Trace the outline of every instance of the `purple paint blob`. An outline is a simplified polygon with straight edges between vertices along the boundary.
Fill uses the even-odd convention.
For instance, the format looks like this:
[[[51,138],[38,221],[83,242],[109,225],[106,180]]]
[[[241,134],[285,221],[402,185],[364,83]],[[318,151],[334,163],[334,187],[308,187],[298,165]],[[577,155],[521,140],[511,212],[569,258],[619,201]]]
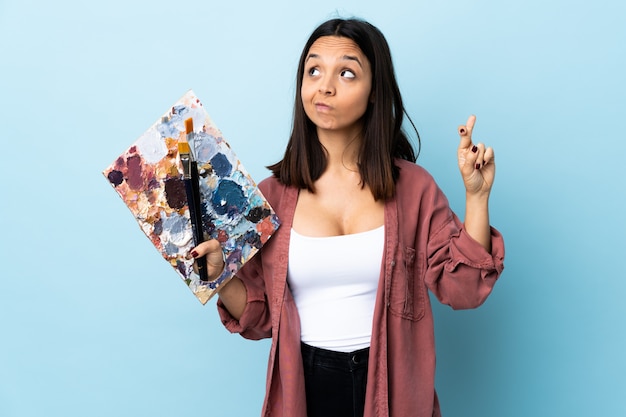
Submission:
[[[147,188],[149,190],[154,190],[159,188],[160,186],[160,185],[159,181],[155,178],[154,177],[149,180]]]
[[[207,204],[202,202],[201,207],[202,215],[201,213],[202,220],[203,230],[206,235],[212,236],[216,229],[216,227],[213,221],[214,220],[210,214],[207,210]]]
[[[127,158],[127,176],[126,181],[132,190],[141,190],[143,186],[144,182],[142,168],[142,158],[138,155],[132,155]]]

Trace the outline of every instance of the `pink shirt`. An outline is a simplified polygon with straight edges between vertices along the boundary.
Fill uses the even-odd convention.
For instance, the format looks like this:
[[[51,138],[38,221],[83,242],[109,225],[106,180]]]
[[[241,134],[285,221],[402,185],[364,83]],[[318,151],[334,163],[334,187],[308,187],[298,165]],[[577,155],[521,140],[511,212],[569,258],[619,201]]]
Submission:
[[[440,416],[439,406],[434,387],[435,369],[435,353],[433,319],[427,290],[431,291],[439,300],[455,309],[475,308],[484,302],[503,269],[504,247],[502,236],[492,227],[492,254],[488,252],[465,232],[462,224],[449,207],[447,200],[430,175],[422,168],[407,161],[395,161],[401,169],[394,199],[385,202],[385,247],[374,313],[364,417],[427,417]],[[262,250],[246,264],[238,274],[246,286],[248,303],[240,321],[235,320],[218,300],[219,315],[227,329],[250,339],[272,338],[269,357],[263,417],[307,417],[302,360],[300,350],[300,323],[297,309],[287,283],[287,272],[290,232],[299,189],[282,185],[274,178],[268,178],[260,184],[261,190],[279,216],[282,225]]]

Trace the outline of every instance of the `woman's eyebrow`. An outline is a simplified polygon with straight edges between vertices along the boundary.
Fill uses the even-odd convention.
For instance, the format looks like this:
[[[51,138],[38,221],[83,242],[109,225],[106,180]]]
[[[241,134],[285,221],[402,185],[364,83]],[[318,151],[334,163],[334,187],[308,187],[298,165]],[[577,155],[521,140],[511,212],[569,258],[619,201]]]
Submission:
[[[340,58],[343,60],[355,61],[362,69],[362,64],[358,57],[357,56],[349,55],[345,55]],[[320,58],[320,55],[312,53],[308,55],[305,61],[305,64],[308,60],[312,59],[315,59]]]
[[[317,54],[309,54],[306,59],[305,62],[305,64],[308,60],[313,59],[319,58],[321,57]]]
[[[342,58],[342,59],[347,60],[355,61],[361,68],[362,66],[361,62],[357,56],[348,55],[344,55]]]

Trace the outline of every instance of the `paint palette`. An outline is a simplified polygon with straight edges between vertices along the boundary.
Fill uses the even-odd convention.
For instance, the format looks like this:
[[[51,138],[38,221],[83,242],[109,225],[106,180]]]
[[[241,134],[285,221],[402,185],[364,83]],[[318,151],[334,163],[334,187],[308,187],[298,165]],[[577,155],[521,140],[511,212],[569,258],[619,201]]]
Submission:
[[[268,240],[279,226],[279,219],[229,145],[224,139],[200,101],[191,90],[182,97],[103,172],[105,176],[135,217],[141,229],[202,304],[207,302]],[[200,181],[202,222],[205,238],[216,238],[221,244],[226,258],[226,269],[215,281],[202,282],[193,269],[193,259],[188,259],[188,253],[194,246],[192,227],[178,151],[178,142],[185,139],[185,120],[193,118],[194,134],[190,145],[200,171]]]

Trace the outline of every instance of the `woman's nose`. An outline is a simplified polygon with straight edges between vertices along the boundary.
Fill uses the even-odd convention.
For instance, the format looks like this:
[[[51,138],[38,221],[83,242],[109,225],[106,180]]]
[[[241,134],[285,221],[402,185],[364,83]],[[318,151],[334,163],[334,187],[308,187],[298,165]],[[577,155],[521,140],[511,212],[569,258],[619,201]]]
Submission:
[[[319,92],[322,94],[327,95],[332,95],[335,93],[335,89],[333,84],[331,80],[327,79],[325,79],[320,82],[319,88]]]

